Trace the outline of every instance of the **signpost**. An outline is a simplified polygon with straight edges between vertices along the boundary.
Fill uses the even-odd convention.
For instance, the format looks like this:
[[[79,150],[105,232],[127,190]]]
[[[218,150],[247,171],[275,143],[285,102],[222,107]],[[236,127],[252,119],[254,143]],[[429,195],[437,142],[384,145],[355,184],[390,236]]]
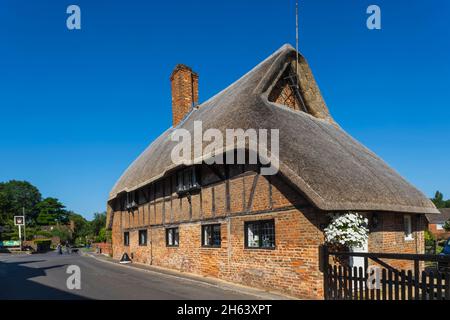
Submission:
[[[25,217],[23,216],[15,216],[14,219],[14,223],[19,229],[19,236],[20,246],[22,249],[22,226],[25,227]]]

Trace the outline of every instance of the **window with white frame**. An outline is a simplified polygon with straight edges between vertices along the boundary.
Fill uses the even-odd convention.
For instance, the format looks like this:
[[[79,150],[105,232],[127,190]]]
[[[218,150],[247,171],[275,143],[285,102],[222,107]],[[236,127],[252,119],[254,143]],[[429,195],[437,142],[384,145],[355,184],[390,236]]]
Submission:
[[[436,224],[436,229],[440,231],[444,230],[444,224],[442,223],[438,223],[440,224]]]
[[[413,240],[412,220],[412,216],[410,215],[405,215],[404,218],[404,226],[405,240]]]

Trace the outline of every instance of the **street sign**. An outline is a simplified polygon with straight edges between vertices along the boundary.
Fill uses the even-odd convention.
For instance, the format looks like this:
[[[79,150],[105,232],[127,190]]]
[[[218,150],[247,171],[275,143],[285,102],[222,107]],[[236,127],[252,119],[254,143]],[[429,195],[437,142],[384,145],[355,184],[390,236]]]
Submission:
[[[15,247],[20,247],[21,243],[20,241],[0,241],[0,248]]]
[[[25,224],[25,220],[24,216],[15,216],[14,218],[14,222],[16,226],[24,226]]]

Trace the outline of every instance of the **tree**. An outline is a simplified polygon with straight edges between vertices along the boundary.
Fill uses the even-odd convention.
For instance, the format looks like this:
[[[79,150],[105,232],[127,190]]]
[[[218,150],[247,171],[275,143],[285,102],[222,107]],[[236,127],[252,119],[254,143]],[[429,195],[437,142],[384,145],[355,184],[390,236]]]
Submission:
[[[430,200],[435,204],[435,205],[438,209],[445,208],[450,208],[450,199],[448,200],[444,200],[444,195],[439,191],[437,191],[434,198]]]
[[[96,213],[95,212],[93,221],[91,223],[92,232],[94,236],[98,236],[100,233],[101,229],[105,227],[106,225],[106,214],[105,212],[103,213]]]
[[[73,239],[74,239],[76,243],[81,243],[85,244],[86,242],[86,238],[90,238],[92,233],[91,223],[85,219],[85,218],[78,214],[71,212],[70,211],[68,215],[70,220],[74,222],[74,228]]]
[[[37,212],[35,207],[40,202],[42,197],[41,194],[37,188],[28,182],[12,180],[4,183],[0,183],[0,225],[5,225],[7,220],[8,221],[12,220],[14,216],[23,214],[23,209],[25,209],[27,220],[27,222],[32,223],[36,216]]]
[[[444,224],[444,229],[448,232],[450,232],[450,220],[448,221]]]
[[[69,221],[68,213],[65,209],[65,206],[61,203],[60,203],[58,199],[54,198],[46,198],[36,205],[36,209],[38,212],[37,216],[36,221],[39,225],[47,225],[64,224]]]
[[[52,236],[57,237],[59,237],[61,241],[62,242],[64,243],[69,241],[72,240],[72,237],[70,233],[67,229],[60,227],[58,227],[51,231]]]

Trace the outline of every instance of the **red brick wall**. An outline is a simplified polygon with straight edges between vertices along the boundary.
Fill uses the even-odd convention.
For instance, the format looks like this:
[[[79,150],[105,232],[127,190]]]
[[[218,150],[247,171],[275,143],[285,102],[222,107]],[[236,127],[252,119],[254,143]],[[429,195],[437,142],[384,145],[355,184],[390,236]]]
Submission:
[[[230,169],[230,179],[226,182],[222,181],[207,168],[202,168],[202,179],[203,187],[200,193],[192,195],[190,200],[186,197],[178,198],[169,177],[164,183],[159,183],[149,188],[150,203],[143,204],[131,213],[116,210],[113,220],[113,256],[118,259],[126,252],[133,257],[135,262],[150,264],[192,273],[216,277],[225,280],[279,292],[303,298],[323,299],[323,287],[322,274],[319,270],[319,247],[323,242],[324,238],[322,230],[328,219],[325,213],[311,206],[303,196],[288,185],[282,178],[277,176],[268,178],[260,176],[249,168],[240,171],[236,168]],[[370,235],[369,244],[371,252],[423,253],[423,223],[418,221],[415,233],[415,242],[406,242],[404,238],[403,214],[379,213],[379,224]],[[275,219],[276,246],[275,250],[259,250],[245,249],[244,240],[244,221]],[[201,243],[201,223],[221,223],[222,248],[202,248]],[[166,248],[165,227],[179,226],[180,246],[176,248]],[[138,229],[148,229],[148,245],[143,247],[138,246]],[[126,230],[130,232],[130,247],[123,247],[123,233]],[[417,219],[422,222],[423,217]]]
[[[91,245],[97,252],[98,253],[110,256],[112,256],[112,245],[109,243],[95,243]]]
[[[398,213],[378,213],[378,225],[376,228],[372,228],[369,239],[369,252],[376,253],[389,253],[422,254],[425,252],[425,247],[424,232],[426,227],[425,216],[421,215],[412,214],[412,226],[413,236],[411,240],[405,238],[404,221],[404,214]],[[413,269],[413,262],[396,260],[394,261],[384,260],[387,262],[393,267],[406,270]]]
[[[318,229],[316,225],[318,217],[314,209],[307,209],[302,212],[295,210],[277,213],[218,219],[213,222],[221,223],[221,234],[222,240],[220,248],[205,248],[201,246],[201,222],[183,224],[179,227],[180,237],[180,245],[176,248],[166,247],[165,227],[148,228],[149,236],[149,244],[145,247],[138,246],[138,230],[130,231],[130,247],[126,248],[120,245],[115,245],[114,255],[118,260],[125,251],[133,256],[134,262],[150,264],[186,272],[210,276],[246,285],[268,289],[306,298],[321,298],[323,293],[322,288],[322,276],[319,270],[318,259],[318,247],[323,241],[322,233]],[[276,240],[276,246],[274,250],[245,249],[244,238],[244,221],[265,220],[275,218]],[[117,241],[121,241],[121,235],[117,234]]]
[[[443,239],[447,239],[450,238],[450,232],[448,232],[444,230],[438,230],[436,224],[429,224],[428,226],[428,230],[439,240]]]

